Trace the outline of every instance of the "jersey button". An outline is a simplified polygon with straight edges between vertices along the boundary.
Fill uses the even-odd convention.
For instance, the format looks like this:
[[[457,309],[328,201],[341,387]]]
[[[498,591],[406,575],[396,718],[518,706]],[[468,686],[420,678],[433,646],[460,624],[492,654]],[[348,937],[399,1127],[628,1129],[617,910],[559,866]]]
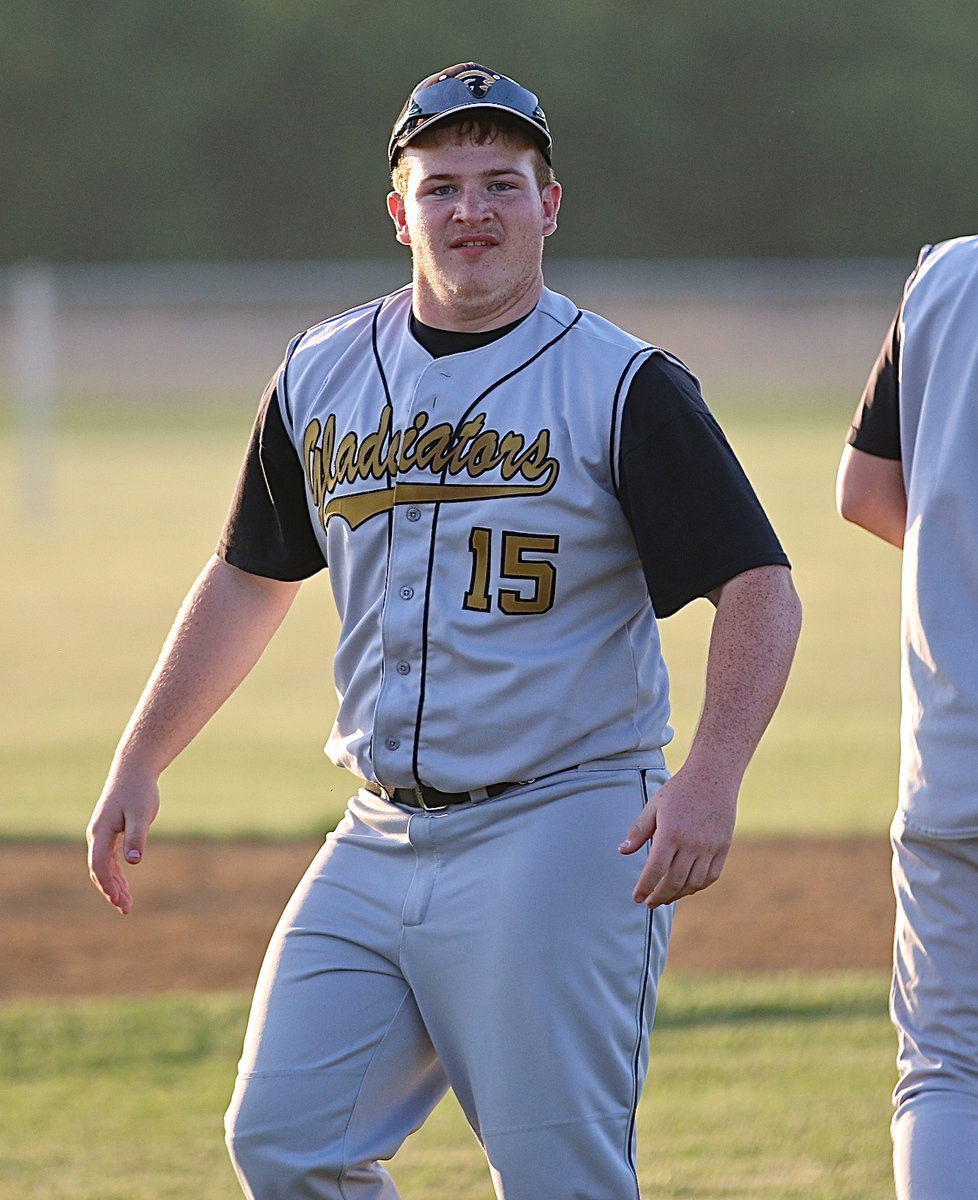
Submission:
[[[393,751],[398,749],[400,744],[399,739],[391,737],[385,740],[385,745],[388,750]]]
[[[421,509],[415,506],[407,507],[406,514],[408,521],[416,522],[420,520],[421,516]]]
[[[411,667],[409,663],[405,661],[401,661],[397,663],[397,672],[402,675],[406,675],[410,673]]]
[[[410,600],[414,595],[414,588],[409,586],[405,586],[400,589],[400,595],[403,600]]]

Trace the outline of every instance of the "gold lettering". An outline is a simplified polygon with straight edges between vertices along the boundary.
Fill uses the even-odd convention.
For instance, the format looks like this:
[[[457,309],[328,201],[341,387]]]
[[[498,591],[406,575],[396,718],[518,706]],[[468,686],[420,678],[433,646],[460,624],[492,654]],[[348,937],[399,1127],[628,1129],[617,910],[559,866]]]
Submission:
[[[458,432],[455,446],[452,451],[448,468],[450,474],[457,475],[465,469],[468,445],[481,431],[485,422],[485,415],[480,413],[473,419],[462,425]]]
[[[500,448],[501,461],[500,472],[503,478],[508,480],[519,474],[518,457],[524,449],[525,439],[520,435],[510,431],[501,439]]]
[[[395,431],[392,435],[386,458],[386,469],[391,477],[396,477],[398,470],[398,464],[402,435],[400,431]]]
[[[427,424],[428,418],[427,413],[422,412],[416,415],[412,424],[403,434],[401,441],[401,450],[398,460],[398,470],[402,472],[410,469],[415,463],[413,448],[416,440],[421,432]]]
[[[313,419],[306,428],[303,441],[303,464],[311,495],[314,504],[319,507],[326,489],[323,468],[322,452],[319,441],[322,430],[319,420]]]
[[[514,460],[514,466],[517,472],[531,482],[550,477],[555,477],[560,468],[558,462],[549,456],[550,440],[549,431],[543,429],[523,455]]]
[[[337,448],[335,470],[335,481],[340,482],[354,483],[357,477],[358,471],[359,440],[356,434],[351,432],[345,435]]]
[[[382,478],[389,473],[389,451],[385,453],[385,444],[388,440],[393,413],[390,405],[386,405],[382,411],[378,429],[364,438],[361,446],[357,471],[360,478],[365,479],[372,477],[376,479]]]
[[[492,430],[481,435],[474,441],[467,457],[467,470],[469,475],[476,478],[498,465],[500,461],[498,439],[498,434]]]
[[[330,414],[325,423],[322,438],[322,454],[324,487],[326,492],[332,493],[335,488],[337,482],[333,464],[333,454],[335,439],[335,414]]]
[[[451,451],[454,430],[450,425],[442,424],[434,427],[419,438],[414,456],[416,467],[421,470],[431,470],[439,474],[448,464]]]
[[[303,466],[311,495],[324,526],[332,515],[345,517],[353,527],[394,503],[392,487],[366,494],[358,501],[355,493],[331,499],[338,485],[398,476],[413,468],[436,475],[446,472],[453,476],[465,475],[474,481],[497,468],[505,484],[476,487],[464,484],[399,484],[396,503],[400,503],[408,492],[417,491],[419,501],[444,501],[541,494],[553,488],[560,470],[559,462],[550,455],[550,432],[542,429],[528,446],[523,434],[486,429],[486,415],[480,412],[456,429],[446,422],[428,428],[429,414],[420,411],[405,430],[392,430],[393,406],[383,406],[375,429],[362,437],[354,431],[347,432],[336,445],[336,414],[330,414],[323,423],[313,417],[303,433]],[[511,482],[522,478],[523,484]]]

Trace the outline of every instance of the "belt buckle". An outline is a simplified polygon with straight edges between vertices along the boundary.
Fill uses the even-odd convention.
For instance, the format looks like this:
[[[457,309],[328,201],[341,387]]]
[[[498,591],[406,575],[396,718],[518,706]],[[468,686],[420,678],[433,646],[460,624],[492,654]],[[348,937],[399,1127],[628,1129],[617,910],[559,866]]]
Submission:
[[[411,790],[414,797],[419,807],[426,812],[440,812],[445,811],[452,806],[447,803],[439,805],[429,805],[424,794],[424,789],[420,786],[415,786]]]

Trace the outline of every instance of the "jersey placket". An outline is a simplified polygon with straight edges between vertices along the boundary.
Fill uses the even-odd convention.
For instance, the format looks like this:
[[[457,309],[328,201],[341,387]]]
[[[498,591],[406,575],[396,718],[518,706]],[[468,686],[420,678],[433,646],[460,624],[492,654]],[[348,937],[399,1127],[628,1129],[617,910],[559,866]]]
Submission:
[[[438,502],[404,502],[398,495],[408,483],[434,483],[440,476],[434,472],[414,467],[398,475],[395,481],[385,600],[381,620],[383,675],[375,710],[373,756],[377,777],[388,786],[404,786],[427,781],[416,778],[415,766],[421,723],[427,643],[427,628],[439,506]],[[410,403],[401,413],[395,407],[395,427],[402,431],[410,428],[419,412],[428,414],[427,430],[437,423],[453,422],[455,406],[447,393],[450,377],[442,360],[435,360],[422,372]]]

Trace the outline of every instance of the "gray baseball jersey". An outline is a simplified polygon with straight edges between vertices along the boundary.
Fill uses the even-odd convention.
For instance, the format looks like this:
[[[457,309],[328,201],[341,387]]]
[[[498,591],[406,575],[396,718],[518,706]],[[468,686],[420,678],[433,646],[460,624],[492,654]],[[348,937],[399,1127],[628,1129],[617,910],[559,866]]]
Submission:
[[[745,498],[719,483],[735,460],[723,441],[724,467],[682,459],[679,434],[674,455],[684,476],[704,470],[690,489],[706,505],[697,522],[689,504],[668,512],[669,495],[644,499],[640,513],[625,513],[619,455],[626,396],[649,357],[678,361],[548,290],[529,317],[487,345],[434,358],[410,332],[411,290],[407,288],[315,326],[295,340],[275,380],[273,401],[301,473],[287,521],[281,514],[281,486],[270,483],[259,429],[251,473],[261,491],[280,495],[267,527],[304,526],[315,538],[294,578],[327,563],[342,625],[333,669],[340,707],[327,748],[332,759],[362,777],[395,788],[422,783],[450,792],[539,777],[577,764],[658,749],[670,739],[668,685],[648,583],[650,550],[640,555],[641,544],[670,522],[693,544],[702,525],[721,527],[728,511],[750,510],[742,525],[762,530],[747,549],[732,531],[713,555],[711,587],[753,565],[787,561],[745,480]],[[232,515],[220,551],[236,566],[284,577],[258,537]],[[672,558],[692,563],[696,551],[680,542]],[[669,418],[656,439],[673,448],[666,431],[682,424]],[[641,463],[631,491],[646,487]]]
[[[974,467],[978,445],[974,407],[978,373],[978,237],[965,237],[926,248],[907,287],[900,320],[899,409],[902,463],[908,500],[907,527],[903,563],[903,692],[900,811],[922,831],[978,837],[978,814],[974,778],[974,732],[978,724],[978,658],[973,631],[978,623],[978,479]],[[971,306],[963,320],[963,306]]]

